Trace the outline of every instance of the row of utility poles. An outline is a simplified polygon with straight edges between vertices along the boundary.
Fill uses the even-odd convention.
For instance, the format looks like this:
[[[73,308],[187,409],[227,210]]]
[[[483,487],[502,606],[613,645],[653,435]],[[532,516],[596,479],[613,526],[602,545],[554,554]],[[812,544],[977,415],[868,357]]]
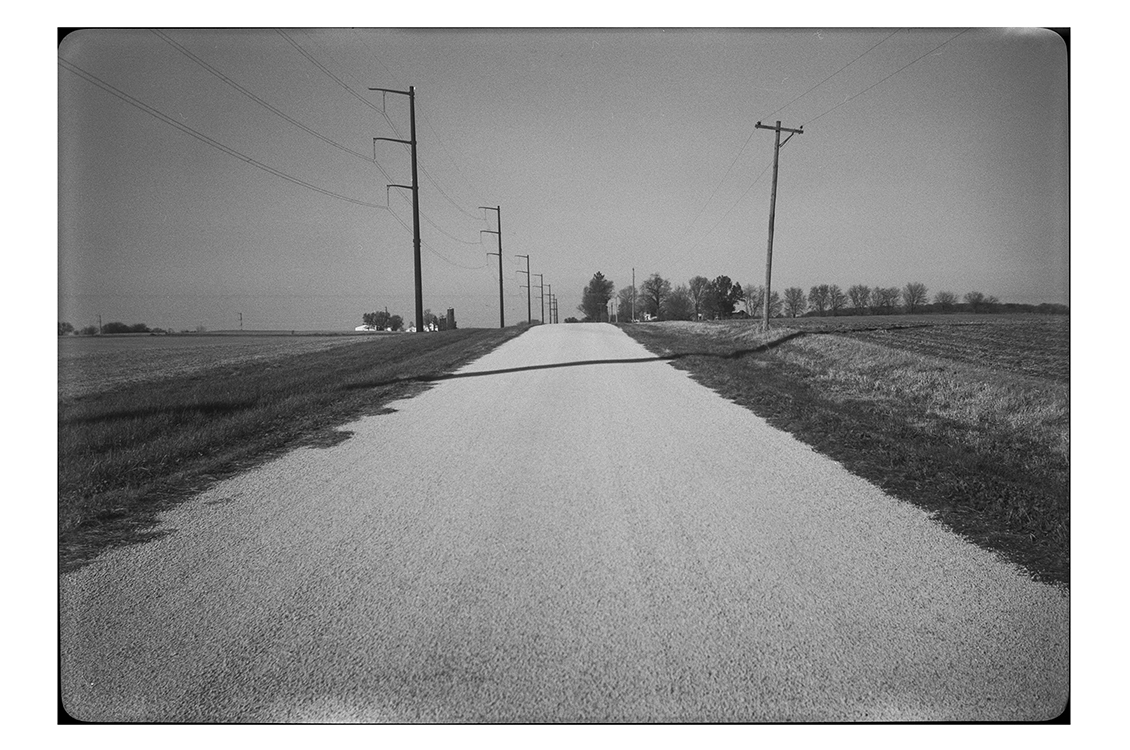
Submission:
[[[526,259],[526,269],[517,272],[527,275],[527,284],[519,286],[527,289],[527,301],[528,323],[532,325],[532,288],[539,288],[539,295],[541,310],[540,319],[541,323],[546,323],[546,302],[548,298],[550,306],[550,314],[549,323],[557,323],[556,308],[556,297],[552,293],[552,285],[544,283],[544,274],[530,274],[530,255],[516,255],[515,257]],[[500,265],[500,311],[504,303],[502,291],[501,270]],[[533,285],[532,281],[533,276],[539,277],[539,285]],[[550,290],[547,295],[546,287]]]
[[[532,325],[532,289],[531,276],[536,276],[540,279],[538,284],[541,309],[540,321],[545,324],[545,307],[547,296],[550,304],[550,323],[556,323],[556,300],[552,293],[552,285],[544,284],[544,274],[530,274],[530,255],[515,254],[515,257],[526,259],[526,268],[517,272],[527,275],[527,284],[519,287],[527,289],[527,303],[528,323]],[[480,235],[484,233],[496,235],[498,239],[498,253],[488,252],[487,256],[498,256],[499,300],[500,328],[505,328],[505,315],[504,276],[502,260],[503,254],[502,244],[501,211],[501,206],[478,206],[482,210],[496,211],[498,230],[480,230]],[[551,292],[547,295],[544,290],[548,287]]]
[[[415,305],[416,331],[424,331],[421,262],[421,247],[417,150],[415,111],[415,87],[410,85],[407,91],[374,87],[368,90],[409,96],[410,139],[374,137],[374,162],[376,158],[376,141],[390,141],[410,146],[412,185],[389,184],[385,189],[398,188],[410,190],[412,195],[415,286]],[[499,257],[500,329],[505,327],[502,251],[501,207],[481,206],[478,208],[497,212],[498,230],[480,230],[480,234],[485,233],[498,235],[498,253],[487,253]],[[533,274],[538,277],[541,302],[541,321],[545,323],[545,306],[546,298],[545,287],[549,286],[550,322],[557,323],[557,304],[550,285],[543,284],[543,274]],[[527,303],[528,323],[532,325],[532,288],[529,261],[529,255],[516,255],[526,260],[526,269],[519,272],[527,274]]]
[[[412,192],[415,284],[415,305],[416,331],[423,331],[423,306],[421,268],[421,249],[416,127],[415,118],[415,88],[411,85],[407,91],[372,87],[368,90],[409,96],[410,134],[409,140],[390,138],[374,138],[374,162],[376,141],[390,141],[410,145],[412,185],[388,185],[386,189],[397,188],[408,189]],[[772,256],[773,248],[780,150],[794,135],[803,134],[803,128],[784,128],[779,120],[773,125],[763,125],[759,120],[754,128],[775,131],[773,169],[766,263],[763,326],[768,331],[770,316]],[[526,260],[526,269],[518,271],[527,275],[527,311],[528,323],[532,325],[532,276],[539,276],[538,288],[541,301],[541,321],[545,323],[545,286],[550,288],[550,322],[557,323],[556,299],[552,294],[552,285],[546,285],[542,274],[530,274],[530,255],[515,255]],[[498,230],[483,230],[479,232],[498,235],[498,253],[487,253],[499,257],[499,281],[500,329],[505,327],[502,251],[501,207],[480,206],[481,209],[496,211],[498,220]],[[632,296],[632,319],[635,320],[635,294]],[[780,140],[782,132],[790,133],[784,143]],[[632,288],[635,289],[635,269],[633,268]]]

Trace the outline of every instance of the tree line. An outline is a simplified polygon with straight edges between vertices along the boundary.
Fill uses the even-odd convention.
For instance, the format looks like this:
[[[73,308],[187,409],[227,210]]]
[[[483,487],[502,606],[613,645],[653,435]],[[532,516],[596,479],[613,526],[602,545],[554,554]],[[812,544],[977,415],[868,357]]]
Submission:
[[[103,325],[100,331],[99,326],[91,325],[78,329],[68,322],[58,322],[58,336],[64,336],[73,334],[87,336],[103,334],[144,333],[168,333],[165,329],[149,327],[143,323],[127,324],[116,321]]]
[[[404,330],[404,318],[397,314],[391,314],[386,310],[366,313],[362,315],[363,324],[377,331],[389,331],[396,332]],[[449,327],[449,323],[447,316],[438,316],[429,309],[424,309],[423,315],[424,330],[436,331],[445,330]],[[453,317],[450,323],[450,329],[458,328]]]
[[[619,321],[722,319],[738,316],[760,318],[764,315],[765,289],[762,285],[744,287],[724,274],[711,279],[695,275],[684,284],[674,285],[658,273],[653,273],[636,288],[629,285],[614,293],[614,283],[598,272],[584,289],[578,311],[582,313],[584,321],[608,321],[613,314],[608,303],[614,298]],[[960,302],[956,293],[938,290],[931,299],[927,286],[920,282],[909,282],[903,287],[887,287],[856,284],[845,290],[835,284],[816,284],[806,292],[800,287],[788,287],[782,294],[776,291],[770,292],[769,309],[770,317],[824,316],[936,312],[945,313],[961,312],[990,313],[1004,310],[1052,313],[1067,313],[1066,305],[1004,305],[994,296],[976,290],[965,293]]]

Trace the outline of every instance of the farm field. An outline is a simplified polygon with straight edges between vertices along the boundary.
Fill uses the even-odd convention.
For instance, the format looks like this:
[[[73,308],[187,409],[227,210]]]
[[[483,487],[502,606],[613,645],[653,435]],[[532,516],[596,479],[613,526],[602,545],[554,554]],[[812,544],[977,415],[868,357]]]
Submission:
[[[665,355],[699,381],[791,433],[893,495],[931,511],[936,518],[979,545],[990,548],[1044,580],[1066,583],[1069,577],[1069,451],[1069,319],[1065,316],[1009,315],[931,316],[781,319],[767,336],[754,320],[628,325],[623,329],[657,354]]]
[[[1069,317],[1053,315],[966,315],[866,316],[844,318],[840,323],[834,318],[807,318],[789,321],[784,325],[801,330],[842,332],[858,339],[921,354],[998,368],[1008,372],[1064,382],[1069,380]],[[893,327],[883,327],[883,318],[898,317]]]
[[[366,336],[345,335],[217,334],[162,335],[68,336],[58,338],[59,398],[68,398],[108,390],[118,386],[198,373],[212,367],[276,360],[288,356],[354,344],[365,340]]]

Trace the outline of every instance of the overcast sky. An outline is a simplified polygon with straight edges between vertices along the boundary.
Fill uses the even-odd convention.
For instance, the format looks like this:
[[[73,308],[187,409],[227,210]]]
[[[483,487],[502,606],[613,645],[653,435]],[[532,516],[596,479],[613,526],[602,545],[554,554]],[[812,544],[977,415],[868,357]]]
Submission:
[[[179,329],[197,327],[260,329],[352,329],[364,312],[385,308],[410,320],[414,311],[410,194],[385,184],[411,182],[409,152],[397,144],[374,140],[409,136],[407,97],[367,91],[369,87],[417,90],[424,305],[437,313],[454,306],[461,327],[498,323],[497,264],[493,214],[477,207],[501,205],[507,323],[527,316],[523,253],[532,256],[534,319],[541,317],[537,273],[559,298],[561,318],[575,314],[582,288],[597,270],[621,287],[657,272],[678,285],[694,275],[727,275],[744,285],[763,284],[774,134],[753,127],[758,120],[805,128],[781,150],[772,287],[822,284],[889,286],[920,280],[934,292],[978,290],[1012,303],[1068,302],[1068,56],[1057,34],[1036,30],[890,29],[844,30],[430,30],[80,31],[59,46],[60,238],[60,319],[80,326],[115,320]]]

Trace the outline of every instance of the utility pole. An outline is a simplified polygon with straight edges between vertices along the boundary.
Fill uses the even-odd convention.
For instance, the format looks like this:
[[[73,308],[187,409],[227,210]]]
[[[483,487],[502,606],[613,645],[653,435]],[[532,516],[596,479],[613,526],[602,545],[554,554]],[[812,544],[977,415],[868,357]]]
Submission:
[[[411,152],[411,162],[412,182],[411,186],[399,185],[388,185],[392,187],[410,189],[413,197],[413,232],[415,283],[415,311],[417,332],[423,332],[423,308],[421,266],[421,246],[417,160],[417,147],[415,113],[415,88],[411,85],[407,92],[389,89],[370,87],[369,90],[409,96],[410,116],[410,139],[374,138],[374,163],[375,161],[375,141],[380,140],[409,144]]]
[[[777,192],[778,178],[779,150],[782,145],[780,134],[783,130],[790,133],[786,141],[795,135],[803,133],[803,127],[799,129],[783,128],[780,121],[776,121],[776,126],[762,125],[759,120],[755,125],[755,129],[769,129],[775,131],[775,143],[773,167],[773,176],[768,231],[768,241],[766,261],[766,274],[764,304],[763,330],[768,332],[770,323],[771,272],[775,217],[775,208]]]
[[[635,313],[636,288],[635,283],[635,269],[633,266],[632,273],[632,299],[631,314],[632,322],[634,323],[636,318]]]
[[[544,286],[544,274],[533,274],[539,276],[539,295],[541,306],[541,316],[540,321],[543,325],[545,323]]]
[[[527,267],[525,271],[519,270],[518,273],[525,273],[527,276],[527,283],[526,287],[528,292],[528,324],[532,325],[532,295],[530,271],[530,255],[517,255],[514,257],[525,258]]]
[[[552,284],[546,284],[545,286],[549,291],[545,294],[549,298],[550,304],[550,323],[553,324],[553,305]]]
[[[480,234],[485,233],[497,234],[498,238],[498,253],[486,253],[489,255],[497,255],[499,266],[499,288],[500,310],[500,328],[505,328],[504,313],[503,279],[502,256],[501,214],[499,206],[493,207],[479,206],[480,209],[497,211],[499,231],[485,230],[480,230]]]
[[[240,313],[238,313],[239,318],[240,330],[242,333],[243,327],[243,315],[240,311]]]

